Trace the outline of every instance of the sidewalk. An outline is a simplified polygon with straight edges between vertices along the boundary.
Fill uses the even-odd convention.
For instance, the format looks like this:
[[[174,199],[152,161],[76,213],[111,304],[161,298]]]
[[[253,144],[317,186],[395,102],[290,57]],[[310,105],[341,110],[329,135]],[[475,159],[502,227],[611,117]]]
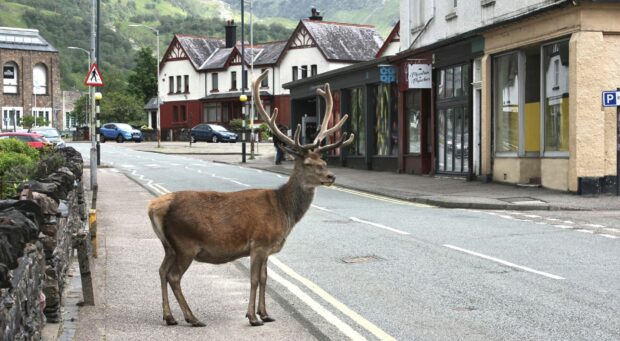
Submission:
[[[337,178],[336,185],[344,187],[415,202],[450,208],[529,210],[620,210],[620,197],[607,195],[596,197],[588,197],[540,188],[520,187],[515,185],[496,183],[488,183],[436,176],[424,176],[362,170],[343,167],[329,166]],[[243,165],[249,167],[287,174],[293,169],[293,163],[288,161],[279,166],[274,164],[274,146],[270,143],[260,143],[254,160],[250,160],[250,144],[246,142],[246,164],[241,163],[241,143],[230,144],[196,143],[191,146],[186,142],[162,142],[162,148],[158,148],[153,141],[139,144],[125,144],[130,148],[144,151],[171,154],[183,154],[211,161]]]

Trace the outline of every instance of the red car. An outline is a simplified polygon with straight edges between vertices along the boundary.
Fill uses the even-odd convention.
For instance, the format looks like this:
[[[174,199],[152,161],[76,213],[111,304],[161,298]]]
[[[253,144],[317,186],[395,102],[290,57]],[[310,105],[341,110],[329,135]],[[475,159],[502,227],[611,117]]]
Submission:
[[[13,138],[25,142],[30,146],[37,149],[42,149],[53,146],[43,135],[32,133],[8,132],[5,133],[0,133],[0,139]]]

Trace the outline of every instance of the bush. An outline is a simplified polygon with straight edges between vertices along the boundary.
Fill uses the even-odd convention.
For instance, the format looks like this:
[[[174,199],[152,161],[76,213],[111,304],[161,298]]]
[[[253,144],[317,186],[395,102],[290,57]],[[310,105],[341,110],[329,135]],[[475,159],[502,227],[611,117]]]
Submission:
[[[261,138],[262,139],[260,140],[267,141],[271,135],[271,132],[269,127],[267,123],[263,123],[260,126]]]
[[[39,160],[39,152],[25,143],[14,139],[4,139],[0,141],[0,198],[8,198],[16,196],[16,191],[20,184],[32,178],[36,172],[37,164]]]
[[[238,132],[242,131],[243,127],[243,120],[241,119],[234,119],[229,122],[229,130],[234,132]]]

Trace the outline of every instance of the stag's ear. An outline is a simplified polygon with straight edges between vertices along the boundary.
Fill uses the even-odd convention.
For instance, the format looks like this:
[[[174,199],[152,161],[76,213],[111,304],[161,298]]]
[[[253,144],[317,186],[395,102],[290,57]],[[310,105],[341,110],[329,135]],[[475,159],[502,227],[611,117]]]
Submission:
[[[287,145],[282,143],[278,146],[282,149],[287,153],[292,155],[296,157],[305,158],[307,154],[308,153],[304,150],[300,150],[292,148],[291,148]]]

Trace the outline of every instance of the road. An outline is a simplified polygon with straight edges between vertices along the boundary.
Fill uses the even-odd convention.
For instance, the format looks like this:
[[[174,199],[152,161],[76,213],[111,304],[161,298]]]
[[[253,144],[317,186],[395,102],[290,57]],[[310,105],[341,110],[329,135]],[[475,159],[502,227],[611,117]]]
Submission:
[[[620,336],[620,239],[573,229],[562,228],[576,223],[567,219],[551,218],[533,213],[442,209],[363,193],[334,186],[319,188],[312,207],[290,235],[281,253],[269,260],[269,286],[325,335],[332,339],[471,340],[521,340],[526,339],[617,340]],[[102,151],[102,159],[155,194],[188,189],[230,191],[252,188],[275,188],[286,181],[286,176],[237,166],[200,160],[192,157],[139,152],[114,144],[106,144]],[[74,144],[87,157],[88,144]],[[247,259],[238,263],[247,267]],[[563,212],[555,212],[555,217],[561,217]]]

